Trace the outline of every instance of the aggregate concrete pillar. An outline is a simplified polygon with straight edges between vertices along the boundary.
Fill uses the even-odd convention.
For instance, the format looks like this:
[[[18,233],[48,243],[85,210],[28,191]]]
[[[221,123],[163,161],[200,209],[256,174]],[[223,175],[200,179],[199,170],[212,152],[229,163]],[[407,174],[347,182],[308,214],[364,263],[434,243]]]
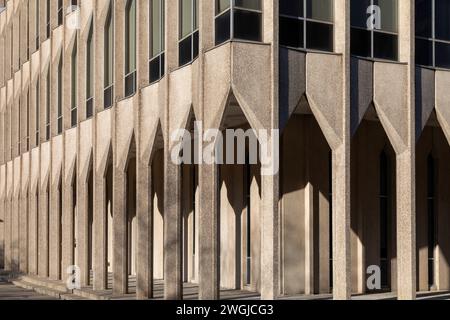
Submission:
[[[29,214],[29,234],[28,238],[29,242],[28,244],[29,248],[29,273],[32,275],[37,275],[38,271],[38,241],[39,243],[38,226],[39,221],[38,214],[38,195],[35,189],[30,193]]]
[[[415,29],[414,25],[415,9],[414,1],[399,1],[399,8],[400,15],[399,24],[399,51],[400,61],[407,64],[406,89],[406,112],[403,123],[406,135],[403,140],[404,149],[396,148],[397,158],[396,160],[397,172],[397,257],[398,264],[397,275],[398,285],[397,289],[398,295],[398,299],[405,300],[415,299],[416,295],[416,214],[415,173],[415,150],[416,146],[415,127],[415,61],[414,57]]]
[[[5,214],[4,199],[0,199],[0,269],[4,269],[4,253],[5,227]]]
[[[151,201],[152,197],[151,182],[151,167],[144,161],[138,161],[137,174],[137,230],[138,234],[137,253],[137,264],[136,287],[137,299],[147,299],[153,297],[153,239],[152,235],[153,226],[151,212]]]
[[[11,228],[11,246],[12,264],[11,268],[13,272],[19,272],[19,238],[20,240],[19,231],[19,195],[15,195],[13,199],[12,205],[11,220],[12,225]]]
[[[106,242],[107,236],[106,231],[107,233],[106,190],[106,186],[104,174],[103,172],[96,172],[94,179],[94,216],[93,229],[94,227],[93,236],[93,290],[105,290],[107,287],[108,276],[107,269],[107,246]]]
[[[396,200],[397,206],[397,251],[398,271],[397,275],[398,283],[398,299],[405,300],[415,299],[416,295],[416,249],[415,192],[415,168],[414,151],[409,150],[398,155],[396,160],[397,180],[397,196]]]
[[[86,287],[89,283],[90,274],[89,265],[89,256],[88,223],[88,185],[87,178],[82,176],[81,178],[77,180],[78,214],[78,225],[77,229],[78,233],[76,237],[77,241],[76,245],[78,261],[77,261],[80,271],[81,285]]]
[[[333,226],[332,230],[333,252],[333,298],[339,300],[350,299],[351,295],[351,254],[350,231],[350,148],[351,137],[350,132],[350,0],[338,0],[334,3],[336,27],[335,38],[336,44],[334,50],[342,55],[342,62],[341,66],[342,78],[339,80],[342,81],[341,92],[339,93],[342,104],[341,116],[339,120],[339,124],[336,129],[340,133],[338,139],[332,146],[332,189],[333,197],[332,201],[333,213]]]
[[[350,245],[350,154],[349,145],[343,145],[332,151],[332,187],[333,197],[332,201],[333,211],[333,231],[332,235],[333,249],[333,295],[335,299],[350,299],[351,291],[351,268]]]
[[[49,276],[51,280],[59,280],[61,276],[61,256],[60,252],[61,240],[60,236],[61,222],[61,218],[60,211],[63,208],[59,208],[59,192],[63,192],[59,189],[58,183],[53,183],[51,187],[50,197],[51,209],[49,213]]]
[[[261,214],[261,298],[265,300],[271,300],[276,299],[279,294],[279,266],[278,262],[279,258],[279,219],[278,215],[279,209],[278,205],[279,195],[279,175],[278,172],[272,175],[262,175],[261,180],[262,187],[260,212]]]
[[[219,277],[219,253],[218,230],[218,179],[217,175],[218,168],[216,164],[211,165],[203,164],[199,166],[199,195],[200,199],[199,218],[199,300],[216,300],[220,298]]]
[[[20,236],[20,251],[19,256],[20,273],[28,273],[28,238],[29,232],[28,227],[29,223],[28,216],[29,212],[28,197],[28,193],[24,193],[20,199],[20,212],[19,210],[20,220],[19,228]]]
[[[4,221],[5,229],[5,240],[4,244],[5,248],[4,261],[4,269],[10,271],[11,269],[11,221],[10,223],[11,216],[10,212],[11,208],[11,200],[8,196],[5,202],[5,223]]]
[[[39,228],[39,237],[38,235],[39,243],[39,247],[38,251],[39,257],[39,266],[38,264],[39,274],[37,274],[41,277],[48,277],[49,273],[49,264],[48,266],[49,258],[49,252],[48,223],[48,212],[49,208],[48,193],[48,188],[40,189],[39,194]]]
[[[180,166],[173,163],[170,156],[170,149],[166,147],[165,152],[164,170],[165,174],[164,187],[164,215],[165,219],[164,224],[164,289],[165,299],[170,300],[178,300],[183,298],[182,277],[182,249],[181,200],[180,196],[181,188],[181,183]]]
[[[113,188],[114,192],[113,203],[114,212],[113,227],[113,263],[114,261],[113,270],[113,292],[116,294],[123,294],[127,293],[128,289],[127,254],[127,226],[126,203],[125,175],[124,171],[114,166],[113,173]]]
[[[69,267],[75,264],[74,250],[74,228],[73,195],[72,184],[66,182],[62,189],[63,194],[62,205],[62,266],[61,275],[64,281],[67,277],[67,271]]]

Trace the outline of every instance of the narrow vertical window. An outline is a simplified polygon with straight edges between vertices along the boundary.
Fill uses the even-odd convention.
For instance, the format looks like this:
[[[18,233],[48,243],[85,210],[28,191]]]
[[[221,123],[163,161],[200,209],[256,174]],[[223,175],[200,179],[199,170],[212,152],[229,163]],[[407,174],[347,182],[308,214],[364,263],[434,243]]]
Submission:
[[[35,142],[36,146],[38,146],[40,142],[40,82],[38,78],[37,81],[35,91],[35,138]]]
[[[46,35],[47,39],[50,38],[51,28],[51,1],[49,0],[47,0],[46,11]]]
[[[51,87],[50,89],[51,82],[50,84],[51,79],[50,70],[50,66],[47,73],[46,84],[46,133],[46,141],[50,140],[51,134]]]
[[[21,152],[21,147],[22,129],[22,119],[23,109],[22,111],[23,106],[22,102],[19,98],[19,102],[18,108],[19,112],[17,122],[17,150],[19,155]]]
[[[397,0],[351,0],[351,53],[358,56],[381,59],[394,60],[398,60],[398,7]],[[373,26],[370,22],[373,21]]]
[[[245,195],[246,199],[245,200],[247,205],[246,208],[246,281],[247,286],[251,284],[252,257],[251,252],[251,193],[251,166],[248,154],[248,151],[246,156],[245,175],[246,178],[245,183]]]
[[[58,26],[62,25],[63,23],[63,15],[64,17],[63,10],[63,0],[58,0]]]
[[[334,277],[333,262],[333,207],[333,180],[332,176],[333,158],[332,151],[330,151],[328,155],[328,186],[329,190],[328,194],[329,208],[328,216],[329,214],[329,222],[328,220],[329,225],[328,229],[329,233],[329,241],[328,245],[329,249],[329,265],[328,263],[329,271],[329,285],[332,290],[333,286]]]
[[[179,65],[182,66],[188,64],[198,56],[199,48],[198,14],[197,0],[180,0],[180,11],[179,50]]]
[[[76,39],[72,50],[71,61],[71,126],[74,127],[77,125],[78,119],[78,115],[77,94],[78,90],[77,89],[77,41]]]
[[[40,29],[39,16],[40,18],[39,9],[39,0],[35,0],[35,37],[36,45],[35,49],[38,50],[40,45]]]
[[[113,5],[113,0],[111,2],[106,20],[105,28],[104,41],[104,109],[111,107],[113,103],[114,76],[114,72],[113,45],[114,40]]]
[[[333,0],[280,0],[279,16],[279,31],[280,45],[294,48],[319,50],[333,52],[334,41],[333,38],[334,29],[333,24]]]
[[[262,7],[261,0],[216,0],[215,5],[215,41],[216,45],[220,44],[231,39],[238,39],[254,41],[262,41]]]
[[[427,160],[428,181],[427,184],[427,200],[428,222],[428,284],[430,289],[433,289],[435,285],[435,259],[436,237],[436,227],[435,202],[436,198],[435,189],[436,184],[435,183],[436,172],[435,171],[435,162],[431,154],[430,154]]]
[[[93,20],[91,23],[87,40],[87,54],[86,77],[86,98],[87,96],[86,105],[86,118],[90,118],[93,116],[94,98],[93,99],[94,89],[94,80],[93,76],[94,64],[94,59],[93,55],[94,51],[93,44]]]
[[[150,7],[150,18],[151,16],[150,25],[150,48],[149,75],[150,83],[157,81],[164,76],[165,59],[164,27],[165,19],[164,21],[165,4],[165,0],[151,0]]]
[[[127,97],[134,94],[136,90],[136,0],[128,0],[126,8],[125,17],[125,44],[126,48],[125,53],[125,96]]]
[[[63,120],[62,99],[62,85],[63,87],[62,78],[62,55],[61,55],[58,66],[58,72],[57,79],[58,77],[57,84],[58,88],[57,95],[57,134],[61,134],[63,130]]]
[[[26,138],[25,136],[26,144],[26,151],[29,151],[30,145],[30,88],[28,88],[27,92],[27,96],[26,115]]]
[[[381,280],[381,284],[382,288],[387,288],[389,285],[388,277],[389,267],[388,251],[389,235],[388,229],[390,199],[389,198],[389,186],[390,182],[389,161],[388,156],[384,150],[380,156],[380,165],[379,163],[380,171],[380,183],[379,187],[380,193],[379,192],[380,214],[379,218],[380,228],[380,258]]]

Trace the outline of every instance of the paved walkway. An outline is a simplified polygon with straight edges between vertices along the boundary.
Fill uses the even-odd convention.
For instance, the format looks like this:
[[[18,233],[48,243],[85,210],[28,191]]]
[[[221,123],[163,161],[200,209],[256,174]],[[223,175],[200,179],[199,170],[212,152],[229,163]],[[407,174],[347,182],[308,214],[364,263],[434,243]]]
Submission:
[[[6,278],[0,276],[0,300],[56,300],[56,299],[46,295],[42,295],[32,290],[23,289],[15,286],[7,282]]]

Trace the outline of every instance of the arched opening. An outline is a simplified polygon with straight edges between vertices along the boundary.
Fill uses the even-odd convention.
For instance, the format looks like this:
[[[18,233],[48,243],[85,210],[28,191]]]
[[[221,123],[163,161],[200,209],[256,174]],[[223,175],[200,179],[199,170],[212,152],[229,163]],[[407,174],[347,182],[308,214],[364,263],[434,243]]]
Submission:
[[[183,281],[186,283],[194,283],[198,281],[198,255],[196,254],[198,246],[198,197],[198,164],[195,163],[195,152],[196,152],[194,139],[195,139],[194,131],[195,127],[195,117],[192,116],[187,129],[191,135],[191,158],[189,163],[181,163],[181,197],[182,219],[182,235],[183,267]]]
[[[331,293],[333,280],[332,241],[332,193],[331,150],[323,133],[317,121],[311,111],[307,100],[303,96],[298,107],[292,114],[282,132],[281,139],[280,197],[281,235],[281,293],[288,296],[299,295],[327,294]]]
[[[93,181],[93,173],[92,158],[91,163],[89,167],[89,171],[86,182],[87,186],[87,229],[87,268],[89,276],[89,281],[88,285],[93,285],[93,221],[94,211],[93,194],[94,190]]]
[[[163,297],[164,295],[163,281],[164,277],[164,139],[162,133],[161,128],[159,127],[155,140],[153,148],[153,155],[150,162],[151,170],[151,197],[150,201],[151,205],[152,225],[153,223],[152,234],[152,240],[153,246],[152,250],[153,254],[152,260],[153,264],[153,283],[154,297]]]
[[[260,290],[261,247],[260,218],[261,184],[260,172],[259,145],[257,138],[235,97],[231,95],[228,100],[220,129],[223,137],[223,148],[219,148],[223,156],[223,164],[218,165],[219,250],[220,254],[220,287],[227,289],[238,289],[256,292]]]
[[[72,265],[79,266],[79,260],[77,247],[78,233],[78,212],[77,207],[78,209],[77,196],[77,172],[78,171],[74,170],[71,186],[71,217],[72,221],[71,240],[72,245],[71,252],[71,259]]]
[[[127,223],[127,268],[129,276],[136,275],[136,258],[137,230],[136,207],[136,158],[132,156],[129,160],[126,172],[126,201]]]
[[[390,292],[394,292],[397,287],[397,278],[396,229],[397,220],[396,215],[396,154],[372,104],[368,109],[352,140],[351,149],[351,221],[352,281],[353,285],[352,292],[356,294]]]
[[[113,168],[112,159],[109,160],[104,178],[104,182],[106,187],[105,191],[106,219],[106,246],[107,254],[106,252],[107,264],[107,272],[108,274],[107,289],[112,287],[113,257]]]
[[[437,120],[436,113],[433,112],[418,140],[416,151],[416,239],[417,292],[436,291],[445,291],[450,289],[450,240],[448,236],[450,229],[450,201],[448,197],[450,190],[450,149],[445,135]]]
[[[59,261],[58,262],[57,279],[60,280],[62,279],[63,258],[62,238],[63,240],[63,206],[62,199],[63,197],[62,192],[63,194],[62,185],[63,185],[62,178],[62,173],[58,183],[57,193],[58,195],[57,201],[58,223],[58,238],[59,240],[57,244],[58,256]]]

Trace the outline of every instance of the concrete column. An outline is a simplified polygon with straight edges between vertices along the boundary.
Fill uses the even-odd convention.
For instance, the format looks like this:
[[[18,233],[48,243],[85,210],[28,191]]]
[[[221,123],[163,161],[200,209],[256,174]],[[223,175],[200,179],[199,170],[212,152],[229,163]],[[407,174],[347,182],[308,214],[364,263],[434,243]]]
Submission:
[[[182,256],[181,211],[181,200],[180,195],[181,184],[180,167],[172,162],[170,155],[170,149],[166,147],[165,152],[164,170],[165,174],[164,186],[164,215],[165,219],[164,224],[164,287],[165,299],[172,300],[183,298],[182,275]]]
[[[19,242],[20,238],[19,233],[19,195],[15,195],[13,199],[11,217],[11,236],[12,234],[11,241],[11,245],[12,265],[12,272],[19,272]]]
[[[5,232],[5,210],[4,199],[0,199],[0,269],[4,269],[4,258],[5,250],[4,252],[5,246],[4,248]]]
[[[114,261],[113,270],[113,292],[116,294],[123,294],[127,293],[128,280],[127,267],[127,227],[126,204],[125,173],[117,167],[114,167],[113,172],[113,188],[114,192],[113,203],[114,216],[113,223],[113,263]]]
[[[45,190],[41,189],[39,193],[39,223],[39,247],[38,251],[39,257],[39,277],[48,277],[49,273],[49,264],[48,266],[49,258],[49,252],[48,248],[49,244],[48,231],[48,208],[48,189],[44,186]]]
[[[28,238],[29,232],[28,227],[29,223],[28,216],[29,212],[28,197],[28,191],[20,199],[20,209],[19,213],[20,217],[20,222],[19,226],[20,238],[19,237],[20,243],[19,257],[20,273],[28,273]]]
[[[217,173],[218,169],[216,165],[201,164],[199,168],[199,235],[199,300],[215,300],[219,299],[220,292],[219,285],[219,259],[218,226],[218,180]]]
[[[332,189],[333,197],[332,201],[333,211],[333,288],[333,294],[334,298],[339,300],[350,299],[351,293],[351,261],[350,256],[351,252],[350,233],[350,146],[351,139],[350,130],[350,0],[338,0],[334,2],[335,10],[335,51],[342,55],[342,97],[342,111],[339,125],[341,133],[338,140],[332,148]]]
[[[276,299],[279,294],[279,266],[278,262],[279,258],[279,209],[278,205],[279,195],[279,173],[272,175],[266,175],[261,177],[261,183],[262,187],[260,212],[261,216],[261,299],[270,300]]]
[[[145,299],[153,297],[153,241],[152,233],[153,228],[151,206],[151,196],[152,192],[151,187],[151,167],[143,160],[138,161],[137,174],[137,242],[137,269],[136,290],[138,299]]]
[[[77,180],[78,214],[78,224],[77,231],[78,233],[76,237],[77,241],[76,246],[78,260],[77,262],[80,269],[81,283],[82,286],[87,286],[89,283],[90,272],[89,267],[89,259],[88,257],[89,253],[88,242],[89,244],[88,235],[88,185],[87,178],[82,176],[81,178]]]
[[[28,238],[29,242],[28,247],[29,245],[29,273],[32,275],[37,275],[38,269],[38,242],[39,238],[38,231],[39,216],[38,211],[38,195],[35,190],[30,193],[29,214],[29,236]]]
[[[49,218],[49,273],[50,279],[55,280],[59,280],[61,275],[61,260],[60,247],[62,239],[60,237],[61,222],[61,218],[60,211],[63,208],[59,208],[59,194],[60,190],[57,182],[51,186],[50,200],[51,208]]]
[[[96,172],[94,179],[94,199],[93,246],[93,290],[105,290],[107,286],[108,275],[107,270],[107,246],[106,242],[107,236],[107,223],[106,200],[106,187],[104,173],[102,172]]]
[[[11,270],[11,262],[12,264],[11,257],[11,201],[10,197],[8,197],[5,202],[5,270]]]
[[[407,90],[405,122],[406,130],[407,134],[404,142],[405,150],[397,150],[397,157],[396,161],[397,171],[397,254],[398,263],[397,276],[398,285],[397,289],[398,295],[398,299],[415,299],[416,295],[416,214],[415,173],[415,145],[416,141],[415,136],[415,64],[414,57],[415,29],[414,25],[415,9],[414,1],[399,1],[399,8],[400,15],[399,26],[399,43],[400,61],[408,64],[407,69]]]
[[[73,195],[72,184],[66,182],[62,189],[63,194],[62,217],[62,269],[61,271],[62,279],[65,280],[67,276],[66,272],[67,272],[68,267],[75,264],[75,258],[73,254],[74,242],[74,228]]]

